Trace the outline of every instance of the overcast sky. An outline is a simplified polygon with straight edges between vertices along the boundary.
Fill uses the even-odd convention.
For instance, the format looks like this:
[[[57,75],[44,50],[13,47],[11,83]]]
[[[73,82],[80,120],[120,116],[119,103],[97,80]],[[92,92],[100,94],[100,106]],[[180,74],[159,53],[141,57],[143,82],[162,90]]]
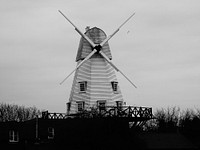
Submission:
[[[137,90],[120,74],[116,73],[124,99],[128,105],[153,107],[154,110],[161,107],[176,106],[183,108],[200,108],[200,0],[33,0],[1,0],[0,11],[0,102],[30,106],[35,106],[40,109],[48,110],[51,112],[65,112],[72,84],[73,75],[62,85],[58,85],[76,66],[75,59],[78,47],[80,36],[58,11],[59,9],[67,16],[84,32],[86,26],[95,27],[99,27],[109,35],[124,21],[134,12],[137,14],[128,22],[121,29],[109,42],[113,59],[113,63],[137,85]]]

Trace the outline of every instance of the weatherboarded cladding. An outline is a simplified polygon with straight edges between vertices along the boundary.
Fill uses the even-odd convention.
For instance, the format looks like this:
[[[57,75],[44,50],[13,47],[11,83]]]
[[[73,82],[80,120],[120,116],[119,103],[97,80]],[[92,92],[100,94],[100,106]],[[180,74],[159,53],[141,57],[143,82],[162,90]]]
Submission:
[[[85,62],[76,72],[75,75],[70,97],[71,107],[70,113],[76,113],[77,111],[77,102],[82,101],[86,102],[85,103],[85,108],[88,109],[91,107],[97,107],[97,101],[101,100],[105,100],[107,106],[116,106],[116,101],[123,101],[122,95],[119,86],[117,93],[114,92],[112,88],[111,82],[113,81],[117,81],[117,80],[114,69],[110,65],[104,58],[97,56],[101,54],[94,54],[98,57],[93,57]],[[79,87],[79,82],[81,82],[82,81],[87,81],[87,89],[85,93],[81,93]]]
[[[114,68],[98,53],[95,53],[92,57],[85,62],[76,70],[69,100],[70,104],[71,102],[70,112],[68,113],[77,113],[78,109],[78,105],[77,102],[84,101],[85,105],[85,109],[89,109],[92,107],[97,107],[97,101],[106,101],[106,105],[109,106],[116,106],[116,101],[123,101],[122,95],[119,86],[118,87],[118,91],[114,93],[111,82],[114,81],[118,82],[117,81],[117,80]],[[77,55],[76,59],[77,63],[77,65],[88,55],[92,52],[92,49],[88,42],[85,39],[81,38]],[[106,37],[105,33],[100,29],[96,27],[94,27],[86,32],[85,34],[96,44],[98,44],[102,42]],[[110,50],[108,43],[104,43],[106,44],[102,47],[102,51],[106,54],[109,59],[113,59],[112,58]],[[86,81],[87,83],[87,88],[85,92],[80,92],[79,82],[83,82]]]

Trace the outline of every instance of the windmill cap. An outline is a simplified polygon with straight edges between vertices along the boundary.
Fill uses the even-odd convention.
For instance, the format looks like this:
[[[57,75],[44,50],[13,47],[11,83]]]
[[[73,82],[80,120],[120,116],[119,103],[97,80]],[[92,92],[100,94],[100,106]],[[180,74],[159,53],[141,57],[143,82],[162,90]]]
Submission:
[[[107,38],[107,37],[104,31],[99,28],[95,27],[91,28],[89,28],[85,33],[86,36],[90,39],[96,44],[100,44],[101,42]],[[77,61],[81,60],[88,56],[92,51],[93,50],[90,44],[82,37],[81,37],[78,50],[76,60]],[[108,42],[107,44],[106,42],[102,48],[102,51],[106,54],[108,58],[112,59],[112,58],[110,50]],[[88,25],[86,28],[87,29]]]

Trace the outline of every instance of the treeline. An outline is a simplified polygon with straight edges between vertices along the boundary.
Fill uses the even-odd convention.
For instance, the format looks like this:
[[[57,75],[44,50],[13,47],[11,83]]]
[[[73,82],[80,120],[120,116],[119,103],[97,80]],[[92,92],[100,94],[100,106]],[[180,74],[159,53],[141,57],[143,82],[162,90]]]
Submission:
[[[29,107],[21,106],[14,104],[12,104],[0,103],[0,122],[11,121],[24,121],[29,120],[35,118],[37,117],[35,116],[39,116],[41,115],[41,111],[39,110],[35,107]]]
[[[186,133],[191,133],[191,132],[200,134],[200,110],[198,109],[192,109],[180,110],[180,108],[178,107],[169,107],[165,109],[164,108],[158,109],[154,112],[154,118],[156,119],[149,120],[144,127],[144,130],[148,131],[152,131],[171,132],[178,131]]]
[[[175,132],[173,131],[189,132],[200,133],[200,109],[195,109],[197,110],[190,109],[182,110],[178,107],[169,107],[165,109],[164,108],[158,109],[153,113],[153,117],[154,119],[149,120],[142,128],[142,130],[147,131]],[[36,118],[36,116],[41,116],[42,112],[43,111],[39,110],[35,107],[29,107],[21,106],[14,104],[12,104],[0,103],[0,122],[11,121],[24,121]]]

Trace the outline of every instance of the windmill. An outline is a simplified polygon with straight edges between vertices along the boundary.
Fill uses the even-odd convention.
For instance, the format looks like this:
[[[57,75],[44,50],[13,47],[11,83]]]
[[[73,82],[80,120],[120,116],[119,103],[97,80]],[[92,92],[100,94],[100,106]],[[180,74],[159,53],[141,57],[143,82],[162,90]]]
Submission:
[[[69,101],[67,104],[67,110],[68,114],[74,114],[86,110],[97,107],[103,110],[107,106],[123,106],[123,99],[121,91],[119,87],[115,72],[115,71],[119,72],[136,88],[135,84],[120,70],[119,71],[118,67],[111,62],[112,58],[108,42],[120,29],[135,13],[133,14],[122,24],[109,36],[107,37],[104,31],[99,28],[95,27],[91,28],[86,28],[86,32],[82,33],[59,9],[59,11],[70,23],[81,36],[78,50],[76,59],[77,65],[75,69],[59,84],[61,84],[71,75],[75,72],[74,79],[72,85]]]

